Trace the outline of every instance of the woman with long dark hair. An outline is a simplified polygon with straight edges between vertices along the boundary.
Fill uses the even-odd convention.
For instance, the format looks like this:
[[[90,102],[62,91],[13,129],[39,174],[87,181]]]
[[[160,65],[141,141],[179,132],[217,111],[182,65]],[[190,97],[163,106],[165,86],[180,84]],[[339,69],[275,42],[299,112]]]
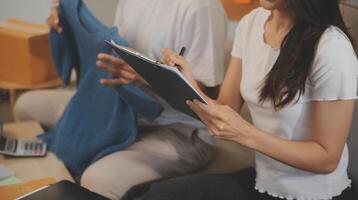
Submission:
[[[228,174],[201,175],[189,176],[171,180],[154,185],[146,195],[144,200],[174,200],[203,199],[207,200],[282,199],[312,200],[345,199],[353,200],[351,182],[347,174],[348,154],[346,142],[352,120],[355,99],[357,99],[358,62],[356,48],[344,23],[339,8],[339,0],[260,0],[262,7],[255,10],[241,20],[237,28],[231,62],[219,96],[216,101],[206,98],[210,105],[205,105],[197,101],[188,101],[188,105],[195,111],[208,128],[213,136],[221,139],[233,141],[256,151],[256,169],[248,169]],[[181,57],[166,48],[163,61],[172,66],[179,64],[184,75],[195,85],[188,63]],[[254,124],[247,123],[238,113],[245,101],[248,105]]]

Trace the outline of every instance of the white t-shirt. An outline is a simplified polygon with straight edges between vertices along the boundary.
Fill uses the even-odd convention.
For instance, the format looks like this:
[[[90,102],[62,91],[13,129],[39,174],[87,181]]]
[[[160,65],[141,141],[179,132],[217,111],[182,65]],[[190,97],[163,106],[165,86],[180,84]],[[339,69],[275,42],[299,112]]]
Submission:
[[[280,50],[272,48],[264,42],[264,26],[269,17],[271,12],[262,8],[258,8],[241,20],[236,31],[236,35],[233,49],[232,56],[242,59],[242,79],[240,89],[241,94],[248,105],[255,126],[267,132],[289,140],[302,141],[310,138],[308,113],[310,101],[327,101],[357,99],[358,62],[351,44],[344,33],[336,27],[331,27],[327,29],[320,40],[310,75],[306,85],[306,91],[296,104],[292,103],[278,112],[274,111],[271,102],[260,103],[258,99],[262,82],[277,60]],[[256,153],[256,189],[261,192],[266,192],[272,196],[289,199],[306,200],[330,199],[341,194],[344,189],[350,186],[351,182],[347,176],[348,154],[347,145],[345,145],[341,159],[336,170],[330,174],[324,175],[317,174],[291,167],[260,153]]]
[[[163,48],[169,48],[175,51],[179,52],[184,45],[187,49],[184,56],[188,61],[193,70],[194,78],[209,87],[217,86],[222,83],[225,71],[224,63],[225,55],[224,46],[226,41],[227,31],[227,19],[226,14],[222,6],[218,0],[119,0],[117,12],[115,20],[115,26],[118,26],[120,34],[129,42],[130,47],[159,61],[162,56],[161,52]],[[162,115],[153,123],[159,125],[166,125],[178,122],[197,127],[202,129],[203,125],[200,122],[177,111],[172,108],[163,100],[164,111]]]

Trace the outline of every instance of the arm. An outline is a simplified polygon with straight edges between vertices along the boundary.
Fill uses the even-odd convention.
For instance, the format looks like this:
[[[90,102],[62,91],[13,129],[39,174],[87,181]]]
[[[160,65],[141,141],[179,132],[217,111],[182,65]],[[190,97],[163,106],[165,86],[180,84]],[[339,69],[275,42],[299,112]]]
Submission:
[[[100,79],[100,83],[104,85],[108,85],[117,86],[129,84],[134,82],[141,86],[146,87],[150,86],[130,65],[121,59],[108,54],[100,53],[98,56],[98,60],[96,63],[97,66],[103,70],[111,74],[113,78],[109,79]],[[217,88],[215,87],[206,87],[198,81],[192,80],[193,85],[201,91],[202,95],[206,96],[210,96],[215,95]]]
[[[222,104],[230,106],[233,109],[239,112],[241,109],[244,102],[240,92],[240,86],[242,75],[242,60],[233,56],[230,61],[230,63],[221,89],[217,101]]]
[[[209,105],[205,105],[197,101],[187,103],[195,111],[214,136],[222,139],[234,141],[245,146],[262,153],[285,164],[308,171],[325,174],[331,172],[337,167],[349,132],[354,106],[354,101],[322,101],[312,102],[310,106],[310,119],[311,123],[309,128],[311,137],[306,141],[292,141],[280,138],[264,131],[260,130],[244,120],[236,111],[243,103],[240,93],[241,69],[241,60],[233,57],[218,99],[221,104],[213,103]],[[184,59],[170,52],[166,56],[169,65],[180,64],[182,71],[187,78],[193,80],[190,69]]]
[[[221,139],[230,140],[260,152],[270,157],[293,167],[317,173],[323,174],[332,172],[337,166],[340,160],[345,143],[349,132],[354,106],[354,101],[322,101],[312,102],[310,106],[310,121],[311,123],[309,128],[311,137],[306,141],[292,141],[278,137],[257,128],[246,121],[235,111],[242,106],[243,101],[240,93],[241,71],[241,60],[234,57],[233,56],[218,99],[221,104],[213,103],[209,105],[204,105],[197,101],[189,102],[189,106],[195,111],[214,136]],[[183,59],[174,55],[169,55],[169,64],[180,63],[182,66],[183,73],[190,79],[190,70]]]
[[[258,129],[244,120],[233,110],[230,107],[221,105],[212,105],[206,106],[197,101],[189,104],[195,112],[201,117],[213,134],[215,136],[222,139],[234,141],[286,164],[296,168],[317,173],[325,174],[330,173],[335,170],[340,160],[345,143],[349,132],[354,106],[354,101],[344,100],[346,101],[320,102],[312,102],[310,116],[311,123],[309,127],[311,137],[306,141],[292,141],[278,137]]]
[[[312,84],[311,92],[313,101],[310,103],[308,119],[310,123],[308,127],[310,137],[305,141],[289,141],[267,135],[264,132],[252,127],[248,129],[253,131],[253,148],[287,164],[298,168],[318,173],[329,173],[333,171],[339,163],[349,132],[352,120],[352,115],[354,108],[355,100],[327,101],[319,101],[319,99],[355,99],[357,90],[357,69],[358,63],[351,44],[347,39],[339,40],[322,36],[323,41],[318,48],[316,55],[317,64],[313,66],[309,78]],[[340,49],[341,54],[337,55],[336,49]]]
[[[310,117],[311,119],[310,130],[312,134],[310,139],[307,141],[291,141],[279,138],[266,133],[251,126],[248,129],[252,136],[252,141],[245,145],[247,145],[254,149],[286,164],[294,167],[313,172],[325,174],[333,172],[336,168],[340,160],[342,153],[349,131],[352,119],[352,115],[354,107],[354,101],[336,101],[334,102],[312,102]]]

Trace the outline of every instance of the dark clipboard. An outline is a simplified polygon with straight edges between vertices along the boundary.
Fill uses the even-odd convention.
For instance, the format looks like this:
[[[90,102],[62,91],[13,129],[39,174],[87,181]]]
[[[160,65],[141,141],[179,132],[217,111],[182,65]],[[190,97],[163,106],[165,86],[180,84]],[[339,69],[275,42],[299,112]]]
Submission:
[[[197,99],[203,103],[208,104],[207,103],[197,90],[192,86],[180,72],[177,68],[172,67],[164,65],[159,62],[152,59],[134,50],[127,47],[121,46],[117,44],[113,41],[105,41],[115,52],[120,57],[125,61],[139,74],[149,83],[153,90],[170,104],[173,108],[194,118],[199,119],[199,118],[189,107],[186,103],[187,100],[192,100]]]

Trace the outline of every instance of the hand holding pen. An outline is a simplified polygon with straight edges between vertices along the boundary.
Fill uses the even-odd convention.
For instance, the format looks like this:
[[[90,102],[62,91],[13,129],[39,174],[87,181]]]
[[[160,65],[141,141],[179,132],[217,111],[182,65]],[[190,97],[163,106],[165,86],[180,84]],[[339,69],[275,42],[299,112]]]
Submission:
[[[163,60],[162,58],[163,63],[169,66],[176,67],[177,67],[184,76],[199,93],[201,93],[201,96],[205,98],[206,102],[209,102],[211,105],[214,101],[208,97],[206,95],[202,90],[199,84],[194,78],[191,68],[188,63],[183,56],[185,52],[185,47],[183,47],[179,55],[169,49],[164,49],[162,50],[163,56]]]
[[[177,67],[181,72],[182,70],[182,68],[180,64],[172,61],[175,61],[171,58],[183,58],[183,62],[184,60],[184,58],[183,57],[185,53],[186,49],[187,48],[183,46],[180,51],[179,54],[177,54],[169,49],[167,48],[163,49],[162,52],[163,56],[162,61],[162,63],[167,65],[170,66]]]
[[[185,47],[183,47],[178,55],[177,53],[176,53],[167,48],[162,50],[163,56],[162,62],[168,66],[177,67],[186,78],[191,82],[195,82],[194,77],[193,79],[192,71],[188,63],[183,56],[185,52]]]
[[[185,53],[186,49],[186,48],[187,47],[183,46],[180,51],[179,56],[183,57]],[[176,64],[175,65],[181,72],[182,70],[182,69],[180,65]]]

